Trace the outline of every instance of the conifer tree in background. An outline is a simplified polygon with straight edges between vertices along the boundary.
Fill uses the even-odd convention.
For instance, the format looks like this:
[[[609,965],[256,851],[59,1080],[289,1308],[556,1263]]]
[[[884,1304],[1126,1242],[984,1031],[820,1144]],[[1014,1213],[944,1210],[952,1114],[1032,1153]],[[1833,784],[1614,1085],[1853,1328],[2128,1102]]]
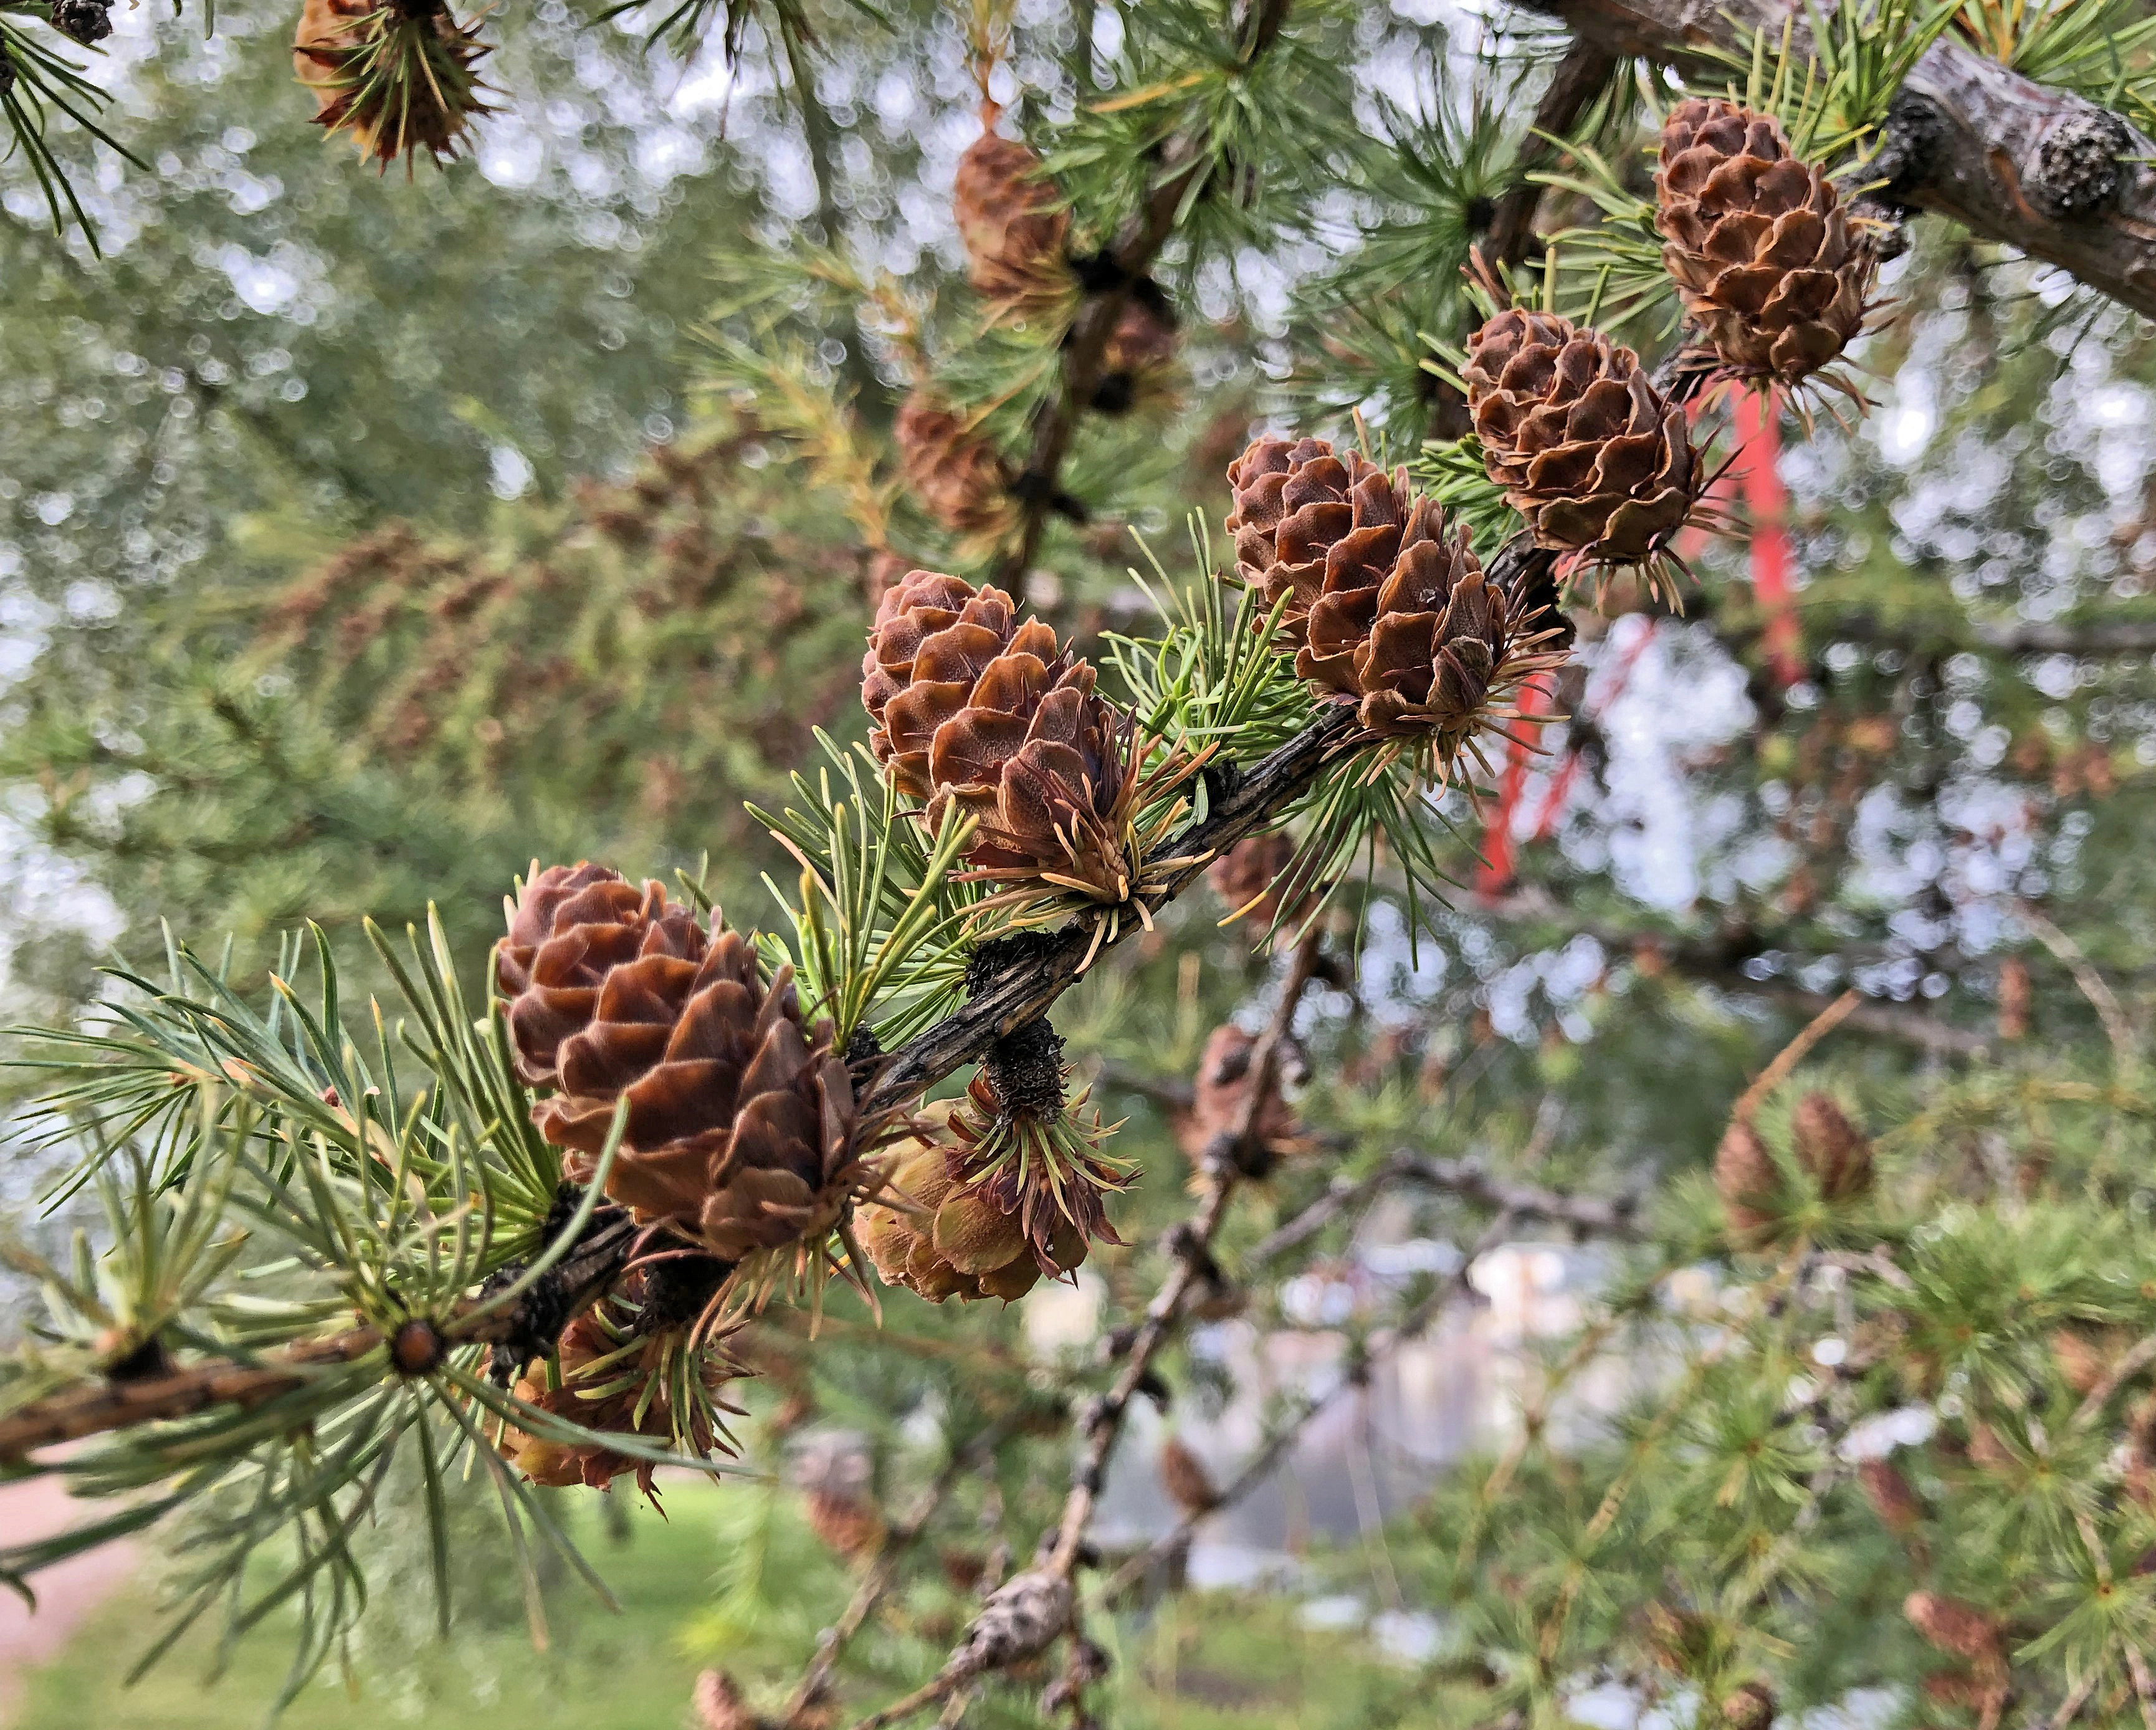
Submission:
[[[0,1238],[40,1310],[0,1362],[0,1473],[63,1474],[82,1524],[37,1544],[0,1544],[0,1583],[154,1526],[172,1547],[175,1620],[299,1625],[289,1697],[365,1627],[364,1532],[401,1500],[426,1535],[444,1627],[476,1486],[526,1556],[552,1548],[604,1594],[541,1489],[660,1490],[663,1465],[726,1478],[822,1423],[858,1430],[874,1457],[730,1491],[793,1502],[851,1584],[742,1563],[737,1601],[791,1592],[684,1705],[725,1730],[969,1713],[1079,1727],[1143,1710],[1128,1631],[1157,1613],[1194,1532],[1467,1294],[1481,1252],[1528,1234],[1596,1241],[1612,1271],[1577,1332],[1535,1369],[1517,1423],[1380,1541],[1395,1600],[1443,1617],[1427,1688],[1374,1718],[1554,1724],[1600,1686],[1731,1730],[1882,1688],[1909,1723],[2156,1722],[2156,1265],[2147,1241],[2155,28],[2122,0],[1846,0],[1832,12],[1551,1],[1451,33],[1349,0],[692,5],[625,22],[721,67],[747,136],[713,142],[730,203],[646,211],[630,381],[589,355],[471,379],[460,448],[423,413],[388,458],[362,441],[398,417],[351,357],[310,351],[343,393],[265,393],[180,334],[196,315],[104,284],[184,279],[191,211],[157,222],[86,171],[97,87],[64,57],[101,8],[0,18],[17,187],[48,200],[53,301],[101,309],[98,366],[145,385],[46,404],[10,368],[11,439],[128,420],[97,457],[107,557],[58,477],[12,494],[18,593],[42,637],[10,693],[14,806],[129,921],[95,1009],[26,1035],[18,1158],[49,1174],[49,1225]],[[293,28],[293,132],[311,110],[369,162],[454,159],[550,90],[564,21],[321,6]],[[1288,1282],[1353,1260],[1381,1203],[1457,1244],[1458,1271],[1384,1283],[1337,1329],[1340,1373],[1272,1403],[1259,1445],[1225,1471],[1173,1436],[1218,1370],[1199,1330],[1298,1322]],[[490,212],[461,167],[369,188],[344,148],[280,168],[343,210],[263,255],[359,271]],[[564,476],[665,409],[629,475],[504,507],[484,533],[429,499],[449,464]],[[1150,1545],[1110,1548],[1094,1519],[1135,1412],[1168,1421],[1158,1470],[1178,1523]],[[1097,1349],[1058,1356],[1022,1328],[1046,1281],[1097,1281]],[[649,334],[715,268],[690,363],[702,395],[685,429],[664,344]],[[1631,1363],[1644,1392],[1608,1422],[1557,1422],[1598,1367]],[[520,244],[563,284],[593,269],[536,219]],[[775,165],[805,157],[814,218],[789,224]]]

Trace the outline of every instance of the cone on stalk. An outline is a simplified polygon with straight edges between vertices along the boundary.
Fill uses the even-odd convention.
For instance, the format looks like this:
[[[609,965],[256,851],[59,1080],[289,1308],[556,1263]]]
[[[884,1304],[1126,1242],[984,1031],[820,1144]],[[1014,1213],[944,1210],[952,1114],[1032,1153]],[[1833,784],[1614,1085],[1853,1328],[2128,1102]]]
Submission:
[[[963,535],[998,536],[1009,527],[1015,513],[1004,465],[992,445],[973,426],[925,392],[916,389],[902,402],[894,424],[893,436],[904,483],[926,515],[947,529]]]
[[[894,1164],[888,1193],[861,1209],[863,1246],[886,1283],[903,1286],[932,1301],[1022,1296],[1041,1276],[1060,1277],[1082,1264],[1092,1241],[1121,1242],[1105,1214],[1104,1199],[1128,1184],[1129,1168],[1101,1151],[1112,1128],[1084,1115],[1085,1095],[1070,1099],[1060,1040],[1044,1019],[995,1041],[963,1100],[948,1115],[944,1134],[916,1139]]]
[[[1728,376],[1797,386],[1838,358],[1863,327],[1870,307],[1878,260],[1866,223],[1851,217],[1825,169],[1794,154],[1779,120],[1722,99],[1691,98],[1674,107],[1662,128],[1656,175],[1656,226],[1665,239],[1663,259],[1691,322],[1707,336]]]
[[[1028,146],[988,130],[959,158],[953,190],[953,214],[966,250],[968,280],[1000,311],[1023,316],[1052,311],[1075,300],[1079,286],[1066,254],[1070,216],[1053,182],[1045,176],[1040,159]],[[985,122],[993,127],[993,111]]]
[[[730,1265],[797,1246],[806,1255],[844,1226],[854,1198],[877,1179],[857,1145],[868,1138],[829,1024],[803,1018],[788,968],[765,979],[753,947],[714,913],[708,930],[652,881],[636,892],[615,874],[588,865],[541,872],[522,888],[495,962],[521,1075],[552,1091],[533,1107],[542,1135],[568,1154],[564,1168],[575,1181],[592,1182],[624,1101],[620,1142],[604,1180],[606,1193],[643,1222],[659,1224]]]
[[[690,1460],[736,1452],[724,1419],[742,1411],[724,1399],[726,1384],[747,1373],[717,1343],[698,1334],[694,1315],[649,1323],[638,1306],[610,1300],[572,1320],[563,1332],[552,1363],[531,1365],[515,1385],[515,1396],[526,1404],[589,1430],[614,1434],[667,1449]],[[654,1463],[595,1440],[569,1440],[509,1429],[500,1443],[503,1455],[536,1484],[603,1487],[621,1476],[634,1472],[639,1489],[654,1500]]]
[[[1474,428],[1489,476],[1525,519],[1538,547],[1573,555],[1576,563],[1605,567],[1654,566],[1691,516],[1705,484],[1681,407],[1666,400],[1648,377],[1634,351],[1554,313],[1512,307],[1496,313],[1471,337],[1462,375]]]
[[[1180,803],[1139,823],[1140,809],[1194,770],[1196,762],[1177,762],[1142,778],[1135,726],[1096,690],[1096,670],[1040,620],[1020,620],[1009,593],[942,573],[916,570],[883,596],[863,662],[862,697],[872,721],[870,747],[896,788],[925,802],[932,825],[952,806],[976,820],[967,877],[998,885],[998,908],[1059,917],[1073,899],[1098,917],[1096,937],[1109,934],[1126,908],[1143,921],[1158,875],[1184,862],[1147,860],[1152,845],[1180,819]]]
[[[1281,613],[1282,636],[1295,645],[1295,670],[1328,701],[1353,705],[1366,736],[1385,742],[1373,758],[1373,773],[1405,754],[1430,783],[1445,785],[1463,751],[1488,771],[1481,737],[1522,718],[1505,706],[1527,680],[1562,660],[1542,649],[1550,637],[1512,596],[1490,582],[1462,524],[1449,524],[1440,505],[1410,488],[1404,469],[1390,474],[1352,453],[1343,459],[1322,441],[1260,439],[1229,470],[1235,504],[1227,525],[1237,547],[1239,570]]]

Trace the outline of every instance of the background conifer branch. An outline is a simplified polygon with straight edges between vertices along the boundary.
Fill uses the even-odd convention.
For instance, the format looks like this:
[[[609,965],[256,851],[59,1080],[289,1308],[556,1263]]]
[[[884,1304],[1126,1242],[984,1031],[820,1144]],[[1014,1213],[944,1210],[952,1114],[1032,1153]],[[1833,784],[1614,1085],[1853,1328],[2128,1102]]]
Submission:
[[[1148,272],[1216,167],[1201,140],[1178,134],[1161,148],[1157,180],[1143,205],[1112,242],[1096,271],[1102,281],[1087,293],[1065,341],[1057,382],[1033,418],[1024,463],[1011,485],[1021,513],[1017,538],[997,566],[998,581],[1015,582],[1030,567],[1050,516],[1062,496],[1058,480],[1079,422],[1101,382],[1108,347],[1134,288]],[[1237,41],[1237,59],[1245,70],[1271,47],[1286,21],[1293,0],[1251,0]]]

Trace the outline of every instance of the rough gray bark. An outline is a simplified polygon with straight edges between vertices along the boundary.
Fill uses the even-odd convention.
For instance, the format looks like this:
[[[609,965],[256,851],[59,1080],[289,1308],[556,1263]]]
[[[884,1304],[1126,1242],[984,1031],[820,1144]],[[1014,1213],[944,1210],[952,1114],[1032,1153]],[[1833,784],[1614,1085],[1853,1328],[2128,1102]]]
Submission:
[[[1923,54],[1897,101],[1880,163],[1895,201],[1950,217],[1974,232],[2066,270],[2081,280],[2141,313],[2156,317],[2156,169],[2138,159],[2156,151],[2121,119],[2076,96],[2037,85],[1958,44],[1942,40]],[[1804,8],[1785,0],[1531,0],[1588,39],[1614,51],[1681,64],[1708,47],[1741,48],[1755,28],[1777,41],[1792,16],[1798,53],[1810,42]]]

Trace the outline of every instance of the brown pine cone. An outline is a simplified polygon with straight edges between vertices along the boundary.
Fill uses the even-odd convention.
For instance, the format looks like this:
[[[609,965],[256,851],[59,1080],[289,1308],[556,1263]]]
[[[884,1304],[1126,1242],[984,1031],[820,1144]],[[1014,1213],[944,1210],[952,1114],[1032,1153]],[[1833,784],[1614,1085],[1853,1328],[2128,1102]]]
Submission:
[[[1234,501],[1224,526],[1235,547],[1240,580],[1258,589],[1269,609],[1287,598],[1280,627],[1287,641],[1299,649],[1307,642],[1306,621],[1336,560],[1382,576],[1395,556],[1407,506],[1385,471],[1352,451],[1342,456],[1327,440],[1309,438],[1294,440],[1267,436],[1255,439],[1227,470]]]
[[[581,898],[602,896],[620,912],[620,891],[598,879],[553,911],[554,937],[533,955],[531,986],[511,1004],[511,1028],[518,1026],[518,1007],[547,988],[565,994],[529,1010],[519,1040],[521,1066],[542,1071],[558,1091],[534,1108],[534,1117],[547,1140],[570,1152],[565,1169],[578,1181],[591,1180],[621,1097],[629,1102],[622,1141],[606,1180],[606,1193],[644,1221],[668,1223],[725,1262],[823,1235],[836,1224],[867,1175],[852,1147],[857,1122],[851,1082],[826,1024],[804,1024],[788,968],[765,983],[753,947],[716,919],[709,934],[665,908],[663,891],[650,885],[637,911],[634,947],[603,921],[572,924]],[[496,970],[506,985],[516,981],[516,918]],[[585,1024],[563,1036],[558,1029],[580,1014]],[[588,934],[600,961],[581,960]],[[565,996],[596,988],[592,1000]]]
[[[331,133],[350,131],[362,156],[386,167],[424,149],[439,161],[453,158],[468,138],[474,119],[490,111],[483,100],[485,87],[471,69],[490,49],[477,40],[477,30],[458,25],[444,5],[432,10],[372,0],[306,0],[292,49],[295,71],[318,105],[314,121]]]
[[[572,868],[556,865],[524,883],[494,957],[495,989],[506,1002],[517,1072],[534,1086],[556,1086],[561,1042],[588,1027],[596,1009],[601,983],[613,968],[644,955],[666,955],[699,963],[705,952],[704,935],[690,908],[669,906],[664,886],[649,880],[640,891],[610,869],[583,862]]]
[[[1113,415],[1167,406],[1172,395],[1170,385],[1179,342],[1175,326],[1153,305],[1136,298],[1126,302],[1103,352],[1101,377],[1093,392],[1090,404],[1096,412]]]
[[[1285,881],[1297,855],[1296,844],[1285,830],[1245,838],[1208,867],[1208,881],[1234,915],[1247,919],[1261,929],[1299,924],[1307,916],[1313,896],[1303,886]],[[1283,906],[1283,895],[1294,894],[1292,905]]]
[[[1730,1730],[1769,1730],[1776,1717],[1777,1701],[1773,1691],[1766,1683],[1755,1678],[1739,1685],[1723,1700],[1721,1714],[1722,1723]]]
[[[905,483],[926,514],[945,527],[961,534],[998,533],[1011,520],[1013,508],[1004,466],[989,442],[958,415],[940,405],[925,392],[916,389],[905,399],[895,420],[893,435]]]
[[[888,1197],[863,1204],[856,1219],[861,1245],[886,1284],[905,1286],[932,1303],[955,1296],[968,1301],[993,1297],[1009,1302],[1030,1291],[1044,1271],[1016,1212],[1005,1212],[977,1190],[963,1187],[951,1173],[947,1148],[928,1140],[906,1144],[891,1170]],[[1082,1264],[1087,1251],[1086,1240],[1065,1221],[1059,1219],[1050,1240],[1046,1271],[1062,1274]]]
[[[873,1503],[865,1496],[821,1487],[809,1490],[803,1499],[806,1520],[818,1539],[842,1560],[858,1563],[876,1555],[884,1541],[886,1524]]]
[[[1909,1593],[1904,1605],[1906,1618],[1928,1641],[1940,1650],[1980,1664],[1998,1661],[2001,1656],[2002,1626],[1996,1618],[1964,1601],[1924,1589]]]
[[[2107,1352],[2101,1342],[2093,1340],[2071,1326],[2055,1328],[2051,1337],[2051,1358],[2062,1380],[2073,1393],[2084,1397],[2102,1384],[2108,1374],[2115,1350]]]
[[[1344,460],[1320,440],[1259,439],[1229,471],[1236,506],[1228,520],[1243,580],[1258,587],[1270,606],[1286,598],[1281,630],[1296,645],[1296,671],[1334,700],[1354,703],[1363,727],[1383,737],[1430,743],[1433,776],[1442,779],[1460,746],[1490,720],[1490,705],[1540,665],[1503,594],[1488,583],[1462,526],[1449,538],[1441,507],[1409,488],[1404,469],[1392,475],[1351,453]]]
[[[1717,1147],[1713,1176],[1730,1234],[1740,1244],[1753,1247],[1771,1240],[1778,1225],[1784,1188],[1783,1175],[1763,1139],[1749,1122],[1741,1120],[1732,1121]]]
[[[1029,146],[990,132],[985,132],[960,158],[954,184],[953,212],[968,255],[969,281],[984,297],[1014,310],[1046,310],[1074,296],[1077,285],[1065,254],[1070,217],[1053,182],[1042,176],[1040,159]]]
[[[1830,1096],[1815,1091],[1802,1095],[1794,1113],[1792,1130],[1794,1150],[1800,1163],[1818,1183],[1822,1197],[1831,1203],[1848,1200],[1869,1190],[1873,1178],[1871,1147]]]
[[[1009,884],[1043,884],[1113,906],[1127,901],[1135,885],[1137,851],[1129,824],[1137,791],[1137,757],[1128,727],[1095,689],[1095,670],[1037,619],[1016,624],[1009,595],[937,573],[917,571],[885,597],[863,665],[863,701],[875,722],[870,745],[900,790],[928,800],[932,819],[952,803],[979,822],[968,858],[982,877]]]
[[[1192,1106],[1176,1125],[1179,1144],[1201,1177],[1213,1147],[1220,1137],[1235,1136],[1241,1128],[1250,1092],[1250,1062],[1257,1040],[1231,1021],[1218,1026],[1209,1034],[1195,1074]],[[1242,1175],[1260,1179],[1270,1175],[1281,1159],[1302,1148],[1302,1126],[1276,1085],[1260,1111],[1255,1148],[1241,1164]]]
[[[862,698],[872,720],[871,747],[899,791],[926,801],[935,791],[929,768],[930,752],[938,729],[964,706],[985,670],[1007,655],[1024,655],[1046,665],[1059,655],[1054,629],[1039,620],[1018,621],[1013,597],[993,585],[977,589],[960,578],[916,569],[886,590],[878,608],[863,663]]]
[[[1902,1471],[1888,1459],[1867,1459],[1858,1464],[1857,1476],[1864,1492],[1881,1523],[1897,1536],[1908,1537],[1920,1528],[1925,1516],[1924,1505]]]
[[[1837,190],[1823,169],[1792,155],[1779,121],[1722,100],[1692,98],[1678,104],[1663,126],[1656,174],[1656,229],[1666,238],[1663,257],[1692,322],[1703,330],[1729,373],[1795,384],[1838,357],[1862,326],[1876,270],[1876,251],[1841,207]]]
[[[1395,737],[1432,737],[1442,766],[1473,732],[1489,724],[1492,696],[1519,678],[1517,634],[1505,595],[1488,583],[1462,525],[1448,542],[1443,513],[1434,500],[1415,497],[1396,536],[1396,552],[1383,565],[1337,556],[1328,559],[1325,586],[1308,615],[1306,644],[1296,655],[1296,671],[1321,689],[1357,704],[1358,721],[1371,733]],[[1369,545],[1380,556],[1389,550],[1381,537]],[[1404,474],[1394,485],[1396,496],[1406,494]]]
[[[739,1684],[726,1672],[713,1669],[701,1671],[696,1679],[690,1700],[696,1730],[809,1730],[809,1724],[800,1717],[784,1722],[755,1712]],[[819,1700],[814,1707],[818,1723],[831,1722],[828,1706]]]
[[[1163,1489],[1182,1513],[1197,1518],[1219,1507],[1222,1497],[1204,1464],[1179,1438],[1171,1437],[1163,1446],[1158,1461],[1158,1473]]]
[[[1474,333],[1463,375],[1471,416],[1488,473],[1527,521],[1540,547],[1581,553],[1597,564],[1629,564],[1649,560],[1661,551],[1690,516],[1701,481],[1681,408],[1667,403],[1649,380],[1633,351],[1558,316],[1515,308],[1500,312]]]

